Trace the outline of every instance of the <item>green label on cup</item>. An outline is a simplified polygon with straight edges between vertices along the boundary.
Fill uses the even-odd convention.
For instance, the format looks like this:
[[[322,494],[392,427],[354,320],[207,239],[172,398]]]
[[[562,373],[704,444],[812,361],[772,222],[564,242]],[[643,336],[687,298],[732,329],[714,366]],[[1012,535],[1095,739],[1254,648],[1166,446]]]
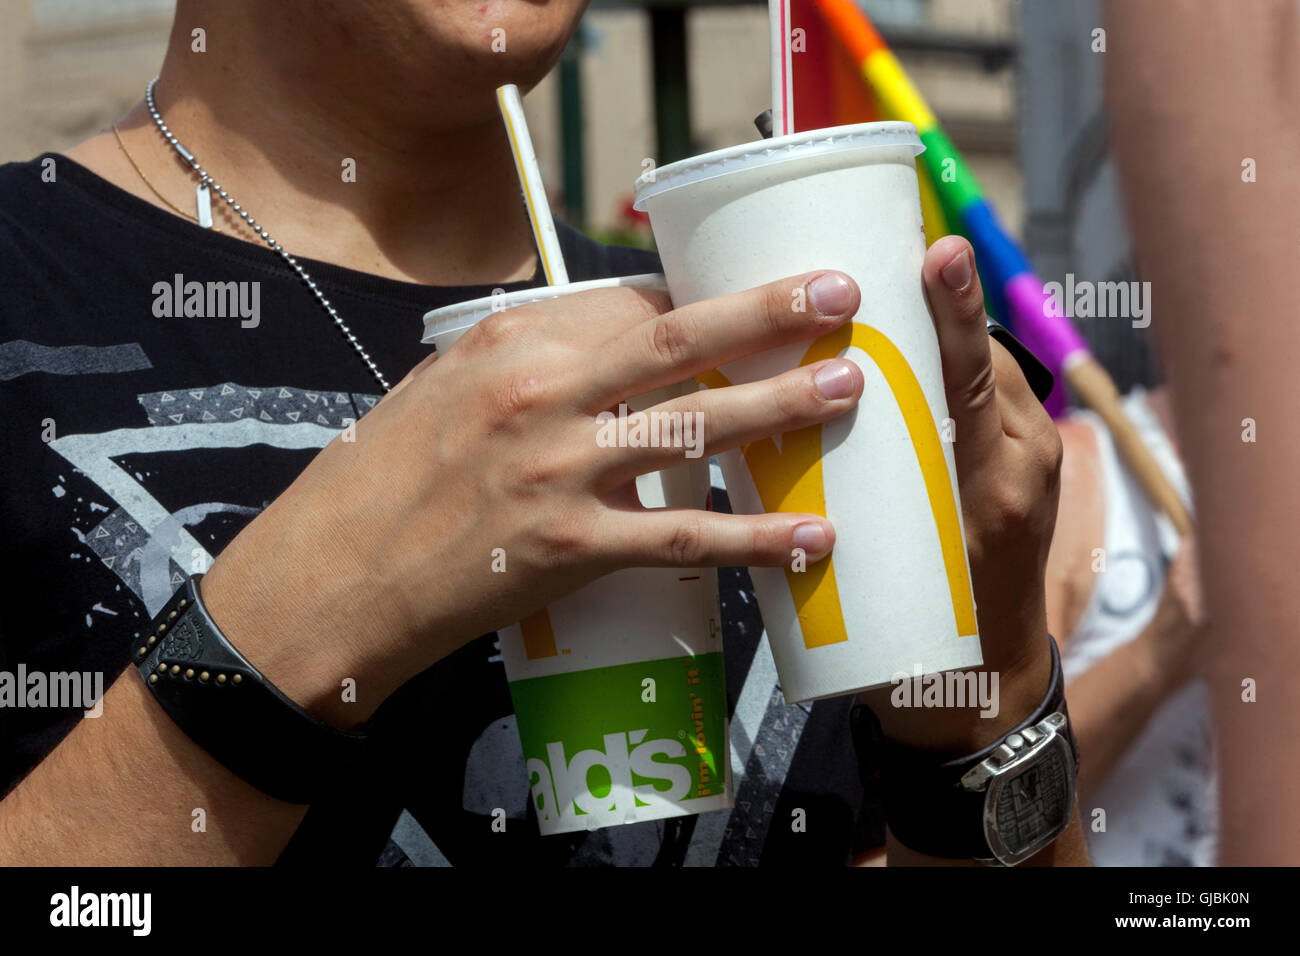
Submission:
[[[583,670],[516,681],[510,684],[534,805],[543,833],[590,828],[728,806],[725,677],[721,652]]]

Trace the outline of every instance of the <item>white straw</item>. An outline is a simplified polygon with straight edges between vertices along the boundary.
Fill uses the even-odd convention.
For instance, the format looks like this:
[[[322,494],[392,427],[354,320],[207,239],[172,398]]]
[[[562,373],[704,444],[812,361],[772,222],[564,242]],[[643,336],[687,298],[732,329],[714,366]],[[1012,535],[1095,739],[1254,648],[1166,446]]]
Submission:
[[[777,137],[792,134],[794,130],[793,86],[791,54],[791,25],[789,0],[769,0],[769,24],[773,136]]]
[[[556,230],[537,163],[535,151],[528,130],[518,88],[514,84],[498,87],[497,92],[498,102],[506,127],[525,202],[546,277],[548,285],[563,285],[569,282]]]

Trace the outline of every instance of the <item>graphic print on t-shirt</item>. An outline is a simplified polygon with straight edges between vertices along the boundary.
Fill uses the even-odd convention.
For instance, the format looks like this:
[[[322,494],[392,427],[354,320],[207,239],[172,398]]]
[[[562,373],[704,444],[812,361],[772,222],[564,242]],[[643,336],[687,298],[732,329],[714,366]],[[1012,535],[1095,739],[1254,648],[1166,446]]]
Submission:
[[[129,462],[147,461],[151,470],[165,469],[172,456],[252,447],[314,453],[376,405],[379,395],[280,385],[256,387],[226,382],[137,394],[132,424],[100,433],[60,435],[48,446],[110,499],[111,507],[88,528],[72,522],[72,532],[144,605],[149,616],[157,612],[190,573],[206,571],[213,556],[191,531],[211,517],[228,513],[242,525],[266,506],[220,500],[230,481],[217,471],[211,477],[212,493],[187,502],[160,501],[145,484],[149,475],[133,469]],[[730,755],[737,780],[735,809],[694,817],[684,834],[680,862],[690,865],[757,865],[768,838],[774,813],[812,707],[785,704],[750,592],[738,587],[723,598],[743,605],[724,614],[729,649],[756,641],[732,717]],[[536,827],[526,808],[529,791],[513,714],[503,711],[480,728],[466,755],[460,801],[463,812],[488,818],[502,804],[512,827]],[[571,860],[578,864],[650,865],[661,855],[668,826],[651,822],[613,828],[588,836]],[[449,829],[457,824],[437,814],[403,812],[394,828],[386,857],[437,864],[448,861],[438,844],[456,845]],[[499,652],[485,659],[499,665]],[[739,618],[753,618],[747,629]]]
[[[279,386],[257,388],[225,383],[138,395],[149,424],[99,433],[59,436],[49,445],[118,505],[87,532],[73,526],[73,533],[142,600],[150,616],[159,610],[190,573],[205,572],[213,557],[188,530],[212,513],[229,511],[246,516],[261,509],[218,501],[197,501],[178,508],[165,506],[145,487],[143,475],[130,472],[118,462],[128,456],[188,452],[203,449],[240,448],[258,444],[287,449],[319,449],[376,404],[380,396]]]
[[[374,407],[381,395],[280,385],[258,387],[225,382],[140,393],[126,426],[103,432],[61,435],[48,446],[103,493],[111,503],[90,527],[69,517],[70,528],[82,544],[140,600],[149,616],[157,612],[190,573],[205,571],[214,557],[192,532],[208,518],[226,513],[244,523],[261,511],[261,506],[222,500],[222,490],[230,485],[219,471],[212,476],[212,492],[193,501],[159,500],[146,484],[150,476],[129,466],[144,460],[153,471],[166,468],[172,456],[261,445],[268,449],[316,451]],[[737,807],[696,818],[683,862],[698,865],[756,865],[808,710],[784,704],[764,641],[755,651],[732,721],[731,757],[737,777]],[[536,825],[527,818],[528,778],[522,773],[518,735],[512,714],[504,713],[481,727],[467,754],[460,798],[464,812],[487,816],[504,800],[507,816],[515,826]],[[650,865],[660,853],[666,827],[654,824],[611,829],[580,850],[576,860],[616,860],[633,865]],[[446,860],[437,846],[441,827],[403,812],[391,838],[408,858],[426,863]],[[739,592],[730,599],[748,605],[753,596]],[[57,496],[71,507],[73,496]]]

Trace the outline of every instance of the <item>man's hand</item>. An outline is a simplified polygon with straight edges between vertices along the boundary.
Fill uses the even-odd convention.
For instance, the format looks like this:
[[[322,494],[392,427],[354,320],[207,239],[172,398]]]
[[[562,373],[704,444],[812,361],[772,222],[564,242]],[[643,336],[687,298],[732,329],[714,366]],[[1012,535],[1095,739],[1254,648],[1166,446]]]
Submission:
[[[999,711],[996,717],[980,718],[978,708],[897,709],[890,704],[891,686],[862,695],[889,738],[927,749],[957,753],[977,751],[1027,717],[1046,692],[1050,675],[1050,647],[1047,637],[1044,572],[1056,514],[1062,445],[1055,427],[1010,354],[987,334],[983,297],[969,242],[953,235],[937,241],[927,252],[922,274],[940,345],[949,413],[955,423],[955,456],[985,670],[998,672]]]
[[[280,689],[328,721],[356,723],[397,687],[470,639],[508,624],[603,575],[624,567],[781,566],[798,547],[814,562],[830,552],[835,532],[826,518],[809,514],[727,515],[692,509],[644,509],[636,496],[636,476],[686,463],[681,447],[601,447],[597,415],[630,398],[684,381],[743,355],[822,336],[840,327],[858,310],[859,289],[839,273],[810,273],[674,310],[667,294],[623,288],[593,291],[499,312],[484,319],[436,361],[425,361],[356,426],[354,442],[332,441],[283,495],[249,525],[218,558],[202,585],[205,601],[217,625]],[[704,456],[836,417],[856,405],[863,388],[862,372],[852,361],[833,359],[758,382],[685,394],[649,411],[702,416]],[[352,677],[367,702],[343,705],[337,690],[342,677]],[[505,574],[493,570],[493,551],[505,556]]]
[[[667,297],[623,289],[601,290],[502,312],[487,319],[435,361],[425,361],[355,426],[355,441],[332,441],[289,488],[222,552],[201,584],[205,604],[224,633],[279,689],[329,722],[348,727],[366,719],[393,689],[477,635],[508,624],[604,573],[626,566],[783,565],[798,546],[814,561],[831,551],[835,533],[824,516],[791,514],[733,516],[690,509],[643,509],[635,493],[635,476],[685,463],[683,449],[601,447],[596,415],[626,399],[682,381],[745,354],[824,335],[843,325],[858,310],[859,289],[837,273],[811,273],[673,311]],[[275,801],[234,776],[183,734],[129,669],[107,690],[104,719],[83,721],[0,805],[0,863],[272,863],[301,820],[304,809]],[[834,418],[855,406],[864,386],[861,370],[850,360],[832,359],[760,382],[686,395],[657,408],[704,414],[704,455]],[[196,806],[208,811],[209,832],[189,836],[187,822]],[[356,679],[357,702],[341,702],[342,677]],[[506,574],[491,570],[493,548],[506,550]],[[793,309],[799,291],[811,308]]]
[[[1046,622],[1045,567],[1056,516],[1062,447],[1058,433],[1010,354],[987,334],[982,293],[969,244],[959,237],[945,237],[930,247],[923,265],[923,278],[940,345],[949,413],[956,423],[955,456],[985,670],[998,673],[998,714],[983,719],[978,703],[968,708],[894,708],[890,702],[891,686],[861,696],[878,718],[888,739],[955,758],[982,749],[1028,717],[1045,696],[1051,676],[1051,655]],[[1066,830],[1022,866],[1088,865],[1077,808]],[[889,865],[976,865],[971,861],[934,859],[902,846],[890,831],[887,836]]]

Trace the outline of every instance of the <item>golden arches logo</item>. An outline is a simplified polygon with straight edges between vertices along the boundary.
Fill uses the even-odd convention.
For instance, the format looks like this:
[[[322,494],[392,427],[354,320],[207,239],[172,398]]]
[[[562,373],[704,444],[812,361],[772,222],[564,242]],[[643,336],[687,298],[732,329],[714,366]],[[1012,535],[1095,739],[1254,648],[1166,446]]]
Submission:
[[[854,322],[814,342],[799,364],[803,366],[835,357],[851,346],[865,352],[881,371],[901,413],[920,467],[937,531],[951,597],[958,636],[977,634],[975,611],[955,495],[939,435],[926,398],[912,369],[896,346],[880,330]],[[822,425],[817,425],[784,434],[780,450],[770,437],[749,444],[741,450],[766,512],[789,511],[826,514],[822,466]],[[800,573],[786,568],[786,576],[804,637],[805,646],[809,648],[848,641],[831,557]],[[724,387],[732,384],[717,370],[697,376],[697,381],[709,387]]]
[[[557,646],[553,628],[547,608],[543,607],[529,615],[520,621],[520,626],[526,660],[534,660],[557,656]]]

